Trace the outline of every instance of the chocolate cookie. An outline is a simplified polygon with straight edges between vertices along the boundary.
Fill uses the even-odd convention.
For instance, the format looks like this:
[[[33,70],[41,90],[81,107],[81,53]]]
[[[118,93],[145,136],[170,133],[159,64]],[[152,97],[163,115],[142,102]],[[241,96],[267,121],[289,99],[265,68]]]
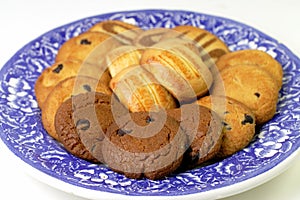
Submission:
[[[270,76],[268,72],[261,68],[259,68],[249,65],[241,65],[235,66],[227,67],[220,72],[220,78],[214,82],[214,86],[212,91],[212,95],[219,96],[223,88],[225,89],[225,95],[239,101],[248,107],[254,113],[256,120],[256,124],[262,124],[266,122],[271,119],[274,115],[276,111],[278,96],[278,86],[275,80]]]
[[[169,115],[179,121],[182,128],[188,136],[189,140],[189,147],[185,153],[184,161],[181,168],[187,168],[191,169],[215,157],[219,151],[222,143],[223,134],[222,129],[223,126],[220,117],[214,112],[210,109],[196,104],[187,104],[175,109],[171,109],[167,111]]]
[[[217,156],[223,158],[231,155],[241,150],[247,146],[253,138],[255,133],[255,128],[256,124],[255,120],[255,116],[251,110],[243,104],[231,98],[227,97],[217,96],[212,96],[217,102],[221,102],[225,101],[225,111],[220,109],[220,105],[212,105],[211,96],[207,96],[202,98],[197,101],[198,104],[207,107],[214,110],[219,113],[223,112],[223,122],[224,126],[223,133],[224,133],[221,148]]]
[[[130,178],[136,178],[138,179],[144,177],[151,179],[159,179],[164,177],[175,171],[180,165],[182,161],[183,155],[186,149],[187,139],[185,133],[181,130],[177,121],[167,115],[163,112],[154,112],[150,113],[146,112],[135,112],[128,115],[118,123],[116,122],[111,125],[107,130],[106,141],[104,139],[102,151],[104,160],[107,165],[114,170],[121,173]]]
[[[42,113],[42,122],[44,127],[47,131],[53,138],[58,139],[58,136],[56,132],[54,124],[55,116],[57,110],[62,103],[67,99],[78,94],[83,93],[95,91],[105,93],[103,94],[111,95],[111,91],[108,87],[97,80],[93,78],[89,77],[81,76],[74,76],[76,77],[71,77],[64,80],[57,84],[49,94],[46,99],[41,109]]]
[[[103,160],[99,155],[95,158],[91,152],[101,148],[104,137],[106,130],[114,120],[114,118],[119,116],[117,112],[113,115],[111,107],[117,101],[113,101],[110,95],[108,95],[101,93],[90,92],[88,93],[84,93],[74,96],[63,102],[57,111],[55,118],[55,127],[59,139],[67,151],[80,158],[95,162],[102,162]],[[122,109],[116,109],[120,112]],[[121,104],[117,104],[121,108]]]
[[[268,72],[276,81],[278,85],[279,90],[280,89],[282,85],[283,71],[281,64],[272,57],[272,56],[265,52],[258,50],[246,49],[248,50],[241,50],[233,52],[228,53],[224,55],[218,60],[216,64],[219,70],[221,70],[229,66],[244,65],[250,65],[262,68]]]

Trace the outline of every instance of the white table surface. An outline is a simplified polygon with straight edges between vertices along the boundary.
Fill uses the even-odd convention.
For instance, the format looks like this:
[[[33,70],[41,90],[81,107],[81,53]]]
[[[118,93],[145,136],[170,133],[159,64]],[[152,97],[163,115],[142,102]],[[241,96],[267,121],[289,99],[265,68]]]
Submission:
[[[79,1],[75,0],[53,0],[49,1],[19,0],[1,0],[0,5],[0,68],[4,65],[16,51],[29,42],[44,33],[58,26],[86,17],[114,11],[156,8],[190,10],[230,18],[242,22],[258,29],[283,43],[298,56],[300,56],[300,1],[296,0],[211,0],[204,1],[154,0],[125,1],[109,0],[104,1],[90,0]],[[84,199],[53,188],[33,178],[20,165],[20,161],[9,151],[0,140],[0,199],[49,200],[84,200]],[[224,198],[223,200],[263,200],[300,200],[300,155],[298,155],[290,167],[278,176],[267,182],[255,188],[231,197]]]

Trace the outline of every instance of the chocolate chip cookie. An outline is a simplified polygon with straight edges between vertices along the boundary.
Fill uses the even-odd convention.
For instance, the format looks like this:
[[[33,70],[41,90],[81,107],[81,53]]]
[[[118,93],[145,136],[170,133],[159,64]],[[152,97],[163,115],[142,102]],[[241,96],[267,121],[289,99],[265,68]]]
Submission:
[[[185,134],[180,127],[178,122],[163,112],[154,112],[150,113],[146,112],[135,112],[128,115],[118,123],[114,123],[107,129],[106,138],[103,143],[103,149],[102,151],[104,160],[107,165],[114,170],[121,173],[130,178],[137,178],[137,179],[145,177],[151,179],[158,179],[162,178],[176,170],[181,164],[185,150],[186,150],[187,138]]]

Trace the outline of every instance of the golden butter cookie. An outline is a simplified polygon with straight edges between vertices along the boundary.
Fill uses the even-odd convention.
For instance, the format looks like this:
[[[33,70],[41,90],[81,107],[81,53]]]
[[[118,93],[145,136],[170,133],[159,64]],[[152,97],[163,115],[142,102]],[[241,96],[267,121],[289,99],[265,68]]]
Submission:
[[[219,58],[219,59],[216,64],[218,68],[220,71],[225,68],[229,66],[242,65],[252,65],[263,68],[264,70],[268,71],[271,76],[275,79],[280,89],[282,85],[283,71],[281,64],[272,57],[272,56],[265,52],[258,50],[254,50],[248,49],[246,50],[241,50],[233,52],[228,53]]]
[[[203,49],[204,49],[214,61],[216,61],[223,55],[229,52],[230,52],[226,44],[219,38],[215,35],[205,30],[194,26],[186,25],[180,25],[174,27],[171,32],[167,33],[163,38],[176,37],[180,37],[187,38],[193,41],[198,45],[200,53]],[[207,56],[202,57],[205,59]]]
[[[105,73],[101,78],[100,76],[102,72],[100,70],[96,65],[92,65],[87,63],[82,63],[81,61],[75,60],[64,60],[66,61],[58,62],[49,67],[44,70],[38,78],[35,84],[35,93],[37,101],[39,106],[42,107],[43,103],[53,88],[61,81],[65,79],[70,77],[79,75],[93,77],[93,78],[102,80],[102,77],[106,79],[106,77]]]
[[[107,20],[98,23],[92,26],[88,31],[89,32],[102,32],[110,35],[116,38],[121,42],[124,44],[131,45],[133,42],[134,38],[136,38],[139,34],[143,32],[143,30],[139,28],[139,27],[129,23],[118,20]]]
[[[171,45],[169,48],[165,45],[161,45],[159,42],[158,44],[146,49],[143,54],[141,60],[141,65],[153,75],[171,94],[181,102],[190,102],[195,100],[195,98],[203,95],[207,93],[213,81],[212,75],[208,67],[205,63],[203,63],[200,57],[192,50],[184,44],[177,44]]]
[[[220,76],[214,83],[212,91],[212,95],[220,96],[220,92],[224,87],[225,91],[225,95],[239,101],[247,106],[255,115],[257,125],[269,121],[274,115],[276,111],[278,96],[278,88],[277,84],[267,71],[261,68],[259,68],[249,65],[239,65],[235,66],[227,67],[220,72]]]
[[[110,86],[113,91],[119,99],[131,112],[146,111],[155,110],[163,108],[168,109],[177,107],[176,101],[170,93],[162,86],[159,83],[152,75],[143,68],[138,65],[125,68],[114,77],[110,82]]]
[[[103,33],[99,32],[85,32],[68,40],[59,48],[55,61],[57,62],[66,60],[70,59],[74,60],[78,60],[101,66],[103,63],[103,59],[100,59],[105,56],[107,52],[115,48],[116,47],[122,45],[117,40],[113,38],[108,34]]]
[[[131,45],[125,45],[117,48],[109,52],[106,56],[106,64],[109,70],[111,77],[115,77],[119,72],[128,67],[140,64],[140,60],[142,56],[143,50]]]
[[[220,150],[216,156],[223,158],[231,155],[241,150],[246,147],[250,143],[254,136],[255,132],[255,125],[256,127],[255,117],[254,113],[246,106],[238,101],[228,97],[220,96],[207,96],[199,99],[196,103],[200,105],[211,109],[214,108],[216,112],[222,114],[224,128],[223,129],[223,139]],[[225,105],[225,110],[221,109],[220,105],[212,105],[212,98],[220,103],[224,101]]]
[[[52,90],[47,97],[41,109],[42,113],[42,122],[44,127],[48,133],[50,135],[54,138],[58,140],[58,136],[55,130],[54,121],[56,112],[59,107],[64,101],[72,96],[82,93],[90,92],[94,91],[103,93],[111,96],[111,90],[107,86],[100,82],[96,79],[90,77],[80,76],[74,76],[76,77],[71,77],[64,80],[57,84]]]

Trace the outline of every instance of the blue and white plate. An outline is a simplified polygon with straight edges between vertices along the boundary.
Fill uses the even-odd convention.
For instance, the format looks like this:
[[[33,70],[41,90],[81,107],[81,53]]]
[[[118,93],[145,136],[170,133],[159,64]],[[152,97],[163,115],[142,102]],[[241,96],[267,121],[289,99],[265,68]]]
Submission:
[[[114,199],[120,197],[124,199],[136,199],[144,195],[143,199],[191,199],[197,197],[197,199],[211,199],[228,196],[254,187],[274,177],[284,170],[293,160],[299,151],[300,141],[300,60],[286,47],[267,35],[249,26],[227,19],[193,12],[165,10],[139,10],[135,11],[111,13],[87,18],[59,27],[46,33],[29,43],[17,52],[2,68],[0,74],[0,134],[2,140],[10,150],[28,166],[36,177],[52,186],[80,196],[92,199]],[[232,51],[243,49],[260,49],[270,54],[282,64],[284,71],[283,87],[280,92],[277,112],[274,118],[264,125],[248,147],[228,158],[216,163],[200,168],[172,175],[160,181],[144,180],[132,180],[114,172],[104,166],[93,164],[77,158],[66,152],[62,146],[50,137],[42,127],[40,111],[35,100],[34,85],[37,78],[45,68],[53,64],[55,56],[60,45],[69,39],[85,31],[95,23],[109,19],[115,19],[133,23],[143,28],[164,27],[173,27],[177,25],[187,24],[200,27],[212,32],[225,41]]]

